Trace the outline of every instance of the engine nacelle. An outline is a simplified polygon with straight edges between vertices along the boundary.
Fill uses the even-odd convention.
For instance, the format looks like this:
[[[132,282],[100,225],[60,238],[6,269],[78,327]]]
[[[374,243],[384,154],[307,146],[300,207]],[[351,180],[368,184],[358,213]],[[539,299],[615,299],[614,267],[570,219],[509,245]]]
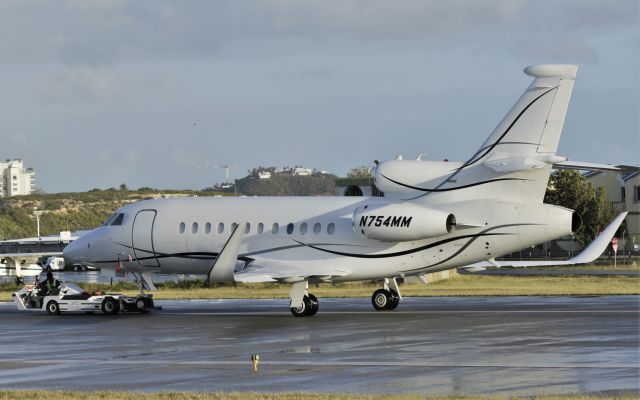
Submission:
[[[445,235],[454,231],[456,226],[456,220],[453,214],[408,203],[399,203],[379,206],[363,206],[356,209],[353,215],[353,228],[355,233],[374,240],[395,242],[417,240]]]
[[[428,188],[437,186],[444,178],[454,172],[456,168],[458,168],[463,164],[454,162],[408,160],[390,160],[379,163],[374,170],[374,178],[376,186],[384,193],[402,193],[417,194],[421,193],[419,188]]]

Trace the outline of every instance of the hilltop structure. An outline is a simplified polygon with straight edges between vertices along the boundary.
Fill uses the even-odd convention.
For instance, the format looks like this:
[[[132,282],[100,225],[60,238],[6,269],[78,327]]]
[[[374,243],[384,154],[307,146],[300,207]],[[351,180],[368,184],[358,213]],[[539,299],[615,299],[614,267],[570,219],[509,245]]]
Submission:
[[[0,197],[9,197],[19,195],[27,195],[33,193],[35,190],[35,170],[31,168],[25,168],[22,159],[7,159],[4,161],[0,161]]]

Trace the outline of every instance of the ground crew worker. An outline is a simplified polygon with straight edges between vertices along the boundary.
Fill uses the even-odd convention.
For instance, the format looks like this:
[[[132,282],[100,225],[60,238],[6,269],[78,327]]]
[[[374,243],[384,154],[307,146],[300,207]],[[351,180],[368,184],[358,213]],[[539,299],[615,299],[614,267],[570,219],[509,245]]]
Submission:
[[[54,279],[52,272],[47,272],[46,279],[45,281],[40,283],[43,293],[42,295],[55,295],[59,293],[60,281]]]

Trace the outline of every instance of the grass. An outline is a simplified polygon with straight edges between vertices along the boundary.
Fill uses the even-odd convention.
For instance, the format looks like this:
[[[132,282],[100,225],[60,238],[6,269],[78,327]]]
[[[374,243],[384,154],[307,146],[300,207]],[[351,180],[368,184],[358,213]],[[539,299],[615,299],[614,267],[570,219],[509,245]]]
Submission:
[[[298,393],[257,393],[253,392],[243,393],[233,392],[229,393],[219,392],[208,393],[186,392],[148,393],[107,391],[91,392],[69,391],[24,390],[26,391],[0,391],[0,400],[29,399],[41,398],[51,400],[259,400],[392,400],[475,400],[508,399],[549,400],[595,400],[599,399],[630,400],[639,398],[637,393],[593,394],[548,395],[519,397],[458,395],[446,396],[431,396],[412,394],[390,395],[386,394],[372,395],[328,394]]]
[[[429,296],[525,296],[602,295],[640,295],[640,278],[620,276],[499,276],[465,275],[425,285],[421,284],[406,284],[401,287],[402,295],[410,297]],[[249,298],[253,299],[288,298],[289,284],[218,284],[208,288],[201,280],[177,283],[169,282],[157,285],[159,290],[153,294],[156,299],[234,299]],[[309,291],[318,297],[369,297],[378,286],[370,282],[355,283],[311,285]],[[130,295],[137,294],[136,286],[131,283],[121,283],[112,287],[106,284],[81,284],[88,291],[99,290]],[[11,284],[0,284],[0,301],[11,301],[11,293],[17,289]]]

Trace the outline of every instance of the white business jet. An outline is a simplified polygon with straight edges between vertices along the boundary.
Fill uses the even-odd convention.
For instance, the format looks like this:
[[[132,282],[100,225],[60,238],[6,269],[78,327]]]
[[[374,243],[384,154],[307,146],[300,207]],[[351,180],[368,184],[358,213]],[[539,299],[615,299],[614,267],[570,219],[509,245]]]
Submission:
[[[397,159],[380,163],[374,168],[375,184],[385,193],[385,197],[236,197],[178,198],[146,200],[122,207],[100,227],[74,241],[64,251],[64,256],[74,262],[104,268],[121,267],[140,274],[150,283],[153,273],[205,274],[210,282],[278,282],[290,284],[290,310],[296,316],[314,315],[318,310],[318,299],[307,291],[309,283],[381,280],[383,286],[372,295],[372,303],[377,310],[396,308],[401,298],[396,279],[464,266],[477,269],[487,264],[497,265],[494,258],[543,242],[571,234],[579,228],[582,219],[570,209],[542,203],[552,166],[615,170],[614,167],[583,163],[572,164],[556,152],[577,69],[576,65],[534,65],[523,71],[535,79],[481,147],[466,162],[444,162]],[[582,254],[565,263],[589,262],[599,256],[626,215],[622,213]]]

